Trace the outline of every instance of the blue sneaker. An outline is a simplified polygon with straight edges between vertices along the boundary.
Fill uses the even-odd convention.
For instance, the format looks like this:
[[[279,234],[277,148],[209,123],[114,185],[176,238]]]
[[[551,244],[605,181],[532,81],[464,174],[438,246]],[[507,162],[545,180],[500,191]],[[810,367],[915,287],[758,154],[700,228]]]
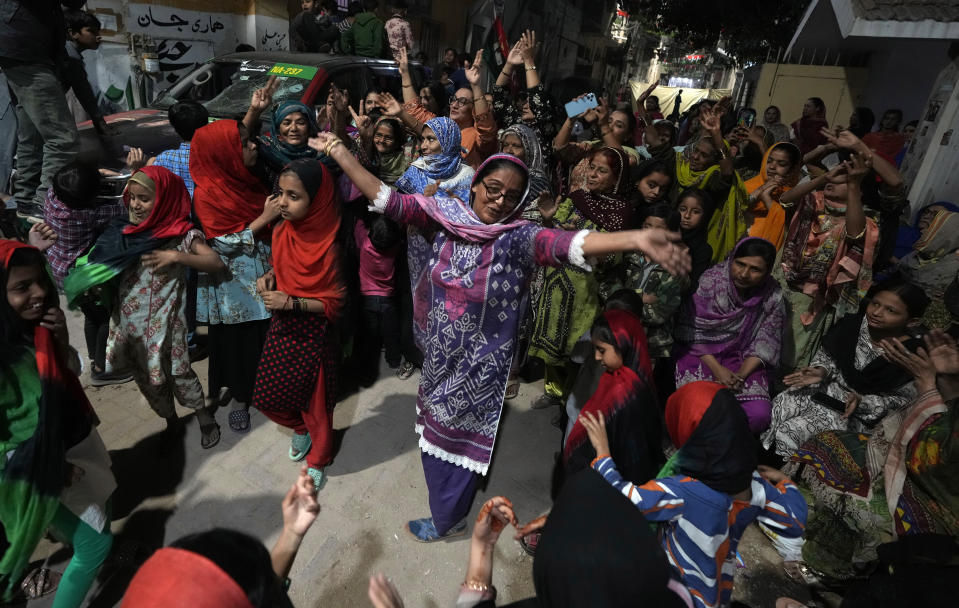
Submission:
[[[444,535],[440,535],[435,526],[431,517],[409,521],[406,527],[407,531],[413,536],[416,541],[425,543],[429,543],[444,539],[460,536],[466,534],[467,525],[466,518],[457,523]]]
[[[309,451],[312,445],[312,441],[309,433],[301,434],[294,433],[291,440],[291,445],[289,451],[289,457],[292,461],[297,462],[303,460]]]

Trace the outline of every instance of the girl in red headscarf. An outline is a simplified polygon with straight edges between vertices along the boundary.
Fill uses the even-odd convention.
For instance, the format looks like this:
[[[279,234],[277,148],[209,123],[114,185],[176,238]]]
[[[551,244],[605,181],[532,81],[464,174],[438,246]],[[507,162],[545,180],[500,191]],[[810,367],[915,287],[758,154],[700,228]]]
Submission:
[[[274,230],[272,241],[273,269],[258,280],[257,289],[273,316],[257,371],[252,404],[271,420],[294,431],[289,454],[294,462],[307,457],[308,471],[318,491],[324,482],[324,468],[332,459],[332,412],[335,401],[336,358],[330,333],[330,323],[337,318],[345,295],[345,289],[339,275],[339,254],[335,241],[340,223],[333,178],[321,163],[312,159],[300,159],[288,164],[278,179],[279,197],[267,204],[274,207],[283,221]]]
[[[218,254],[207,245],[202,233],[190,223],[190,198],[182,179],[163,167],[149,166],[133,174],[124,193],[124,201],[129,213],[128,218],[115,218],[97,241],[90,253],[77,261],[77,265],[64,282],[71,304],[92,293],[98,293],[112,311],[106,354],[106,371],[129,370],[142,393],[154,411],[167,421],[168,429],[175,429],[178,421],[174,407],[174,397],[184,407],[196,410],[201,429],[201,447],[210,449],[219,441],[219,428],[205,404],[202,388],[188,358],[185,308],[186,268],[191,267],[202,272],[217,272],[225,268]]]

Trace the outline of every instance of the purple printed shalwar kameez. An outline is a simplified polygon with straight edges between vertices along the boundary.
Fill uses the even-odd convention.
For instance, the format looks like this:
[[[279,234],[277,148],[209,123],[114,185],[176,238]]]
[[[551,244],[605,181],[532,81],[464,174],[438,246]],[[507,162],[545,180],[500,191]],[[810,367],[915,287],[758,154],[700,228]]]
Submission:
[[[408,253],[414,303],[414,334],[425,355],[417,402],[417,425],[434,526],[441,536],[467,515],[475,492],[477,474],[487,474],[500,419],[508,375],[516,346],[519,323],[525,312],[522,308],[523,297],[536,266],[576,263],[587,268],[581,252],[586,232],[551,230],[518,218],[518,211],[498,224],[483,224],[467,203],[454,198],[402,195],[383,188],[373,205],[393,220],[411,226]],[[525,168],[515,157],[496,155],[487,160],[505,157]]]
[[[747,357],[758,357],[763,364],[745,378],[743,387],[736,396],[747,415],[750,429],[755,433],[765,430],[769,425],[771,417],[771,404],[769,392],[769,370],[779,365],[785,314],[784,302],[780,286],[768,275],[744,300],[731,279],[731,263],[740,247],[752,237],[742,240],[726,260],[708,269],[700,278],[698,289],[677,319],[675,334],[677,345],[674,351],[676,362],[675,376],[677,388],[693,381],[716,381],[710,369],[699,358],[704,355],[713,355],[719,364],[736,373]]]

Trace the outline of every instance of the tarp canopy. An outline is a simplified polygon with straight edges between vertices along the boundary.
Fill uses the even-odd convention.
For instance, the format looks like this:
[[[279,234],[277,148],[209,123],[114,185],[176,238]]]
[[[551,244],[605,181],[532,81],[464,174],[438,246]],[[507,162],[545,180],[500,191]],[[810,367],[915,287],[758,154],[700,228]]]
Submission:
[[[731,95],[731,89],[695,89],[665,86],[658,86],[651,94],[659,98],[660,111],[667,117],[672,113],[677,94],[682,91],[680,107],[680,113],[687,111],[702,99],[719,100],[724,97]],[[636,107],[635,100],[652,84],[636,80],[629,80],[632,94],[631,103],[635,111]]]

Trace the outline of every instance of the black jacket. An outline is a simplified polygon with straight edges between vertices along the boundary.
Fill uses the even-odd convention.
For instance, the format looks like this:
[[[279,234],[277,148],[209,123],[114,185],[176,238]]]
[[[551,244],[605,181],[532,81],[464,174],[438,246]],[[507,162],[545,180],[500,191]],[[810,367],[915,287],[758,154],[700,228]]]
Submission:
[[[66,37],[66,28],[61,6],[74,9],[80,9],[86,0],[1,0],[0,5],[0,65],[23,64],[61,65],[65,53],[64,44]]]

